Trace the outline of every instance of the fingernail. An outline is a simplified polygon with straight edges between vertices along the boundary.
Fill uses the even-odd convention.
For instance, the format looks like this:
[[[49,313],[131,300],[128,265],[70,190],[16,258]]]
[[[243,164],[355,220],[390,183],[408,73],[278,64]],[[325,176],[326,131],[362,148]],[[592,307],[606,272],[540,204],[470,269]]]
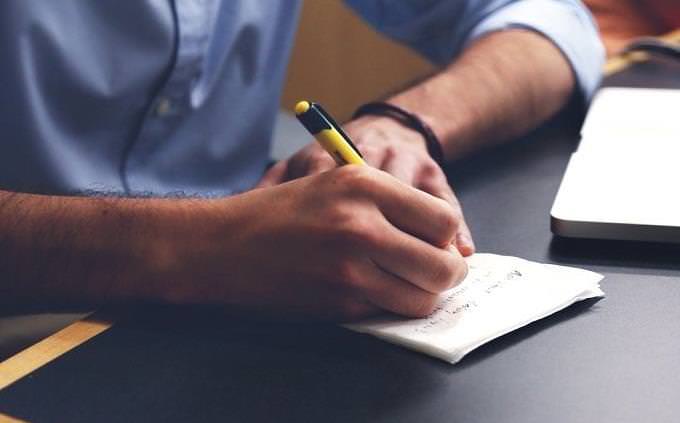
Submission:
[[[470,236],[465,233],[458,233],[457,236],[456,242],[459,249],[463,255],[468,255],[472,254],[475,250],[475,246],[473,241]]]

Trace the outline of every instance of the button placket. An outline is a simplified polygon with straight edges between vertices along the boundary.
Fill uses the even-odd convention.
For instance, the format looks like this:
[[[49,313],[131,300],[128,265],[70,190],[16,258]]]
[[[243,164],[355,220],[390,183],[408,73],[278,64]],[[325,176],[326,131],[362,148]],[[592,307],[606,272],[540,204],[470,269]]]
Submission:
[[[164,117],[168,115],[172,110],[173,105],[171,100],[167,97],[161,96],[156,104],[155,111],[156,116],[160,117]]]
[[[134,190],[134,183],[128,175],[130,169],[139,166],[143,166],[147,160],[146,155],[154,151],[154,145],[168,139],[169,133],[177,123],[176,119],[166,120],[177,117],[190,109],[190,97],[197,75],[200,76],[204,57],[209,46],[210,34],[212,30],[211,19],[216,12],[220,1],[193,0],[185,0],[175,2],[177,17],[177,30],[178,34],[175,61],[171,65],[171,70],[164,85],[155,98],[150,107],[123,166],[122,177],[127,190]]]

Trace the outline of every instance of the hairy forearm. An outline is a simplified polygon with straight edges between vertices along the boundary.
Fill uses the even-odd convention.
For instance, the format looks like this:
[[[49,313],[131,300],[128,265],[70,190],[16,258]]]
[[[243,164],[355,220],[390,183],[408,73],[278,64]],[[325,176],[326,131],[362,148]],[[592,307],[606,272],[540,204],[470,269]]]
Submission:
[[[157,271],[163,266],[164,246],[171,245],[168,238],[172,236],[172,220],[176,220],[187,206],[180,200],[66,197],[37,195],[0,191],[0,298],[0,303],[72,302],[88,304],[157,299],[162,291]]]
[[[478,40],[468,47],[459,59],[431,78],[393,97],[388,101],[415,111],[430,125],[443,143],[445,154],[448,159],[454,159],[481,147],[508,140],[523,134],[537,126],[560,110],[568,101],[574,89],[575,80],[567,60],[553,43],[544,37],[531,31],[518,29],[492,33]]]
[[[227,198],[210,200],[172,199],[112,199],[45,196],[0,192],[0,306],[11,302],[36,303],[74,302],[88,305],[137,301],[158,301],[176,304],[214,304],[236,309],[299,313],[347,320],[383,309],[410,316],[426,317],[438,304],[438,295],[462,280],[468,267],[457,250],[442,247],[451,245],[462,222],[459,213],[445,201],[408,186],[370,166],[345,166],[265,189],[256,189]]]

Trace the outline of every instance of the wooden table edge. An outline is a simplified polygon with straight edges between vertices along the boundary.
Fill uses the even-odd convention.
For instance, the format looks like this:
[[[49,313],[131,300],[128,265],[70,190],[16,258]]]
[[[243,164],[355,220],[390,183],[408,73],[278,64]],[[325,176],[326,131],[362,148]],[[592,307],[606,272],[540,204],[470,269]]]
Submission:
[[[0,411],[0,423],[26,423],[26,421],[4,414]]]
[[[80,320],[75,322],[14,355],[0,363],[0,391],[22,378],[110,328],[114,323],[104,315],[95,312]],[[0,415],[0,422],[6,416]]]
[[[636,51],[628,53],[624,53],[613,56],[608,59],[604,67],[604,76],[610,76],[626,69],[633,64],[643,62],[649,59],[650,55],[644,52]],[[657,37],[661,40],[668,42],[676,42],[680,43],[680,29],[679,29],[659,37]]]

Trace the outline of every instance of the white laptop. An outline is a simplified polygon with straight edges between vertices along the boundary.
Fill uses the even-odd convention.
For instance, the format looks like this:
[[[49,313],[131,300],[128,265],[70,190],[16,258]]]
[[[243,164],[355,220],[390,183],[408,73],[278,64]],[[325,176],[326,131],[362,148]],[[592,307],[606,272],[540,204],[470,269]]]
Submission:
[[[572,155],[551,211],[551,227],[554,234],[566,237],[667,242],[680,242],[680,90],[625,88],[604,88],[595,97],[581,132],[582,139],[577,151]]]

